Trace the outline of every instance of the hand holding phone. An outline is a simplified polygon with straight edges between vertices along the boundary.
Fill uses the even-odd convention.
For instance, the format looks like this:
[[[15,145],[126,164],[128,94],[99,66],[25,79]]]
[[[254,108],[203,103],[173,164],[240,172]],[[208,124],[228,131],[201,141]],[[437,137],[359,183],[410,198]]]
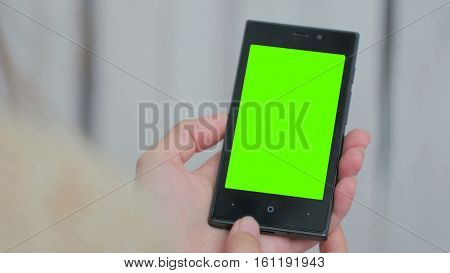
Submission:
[[[208,225],[207,218],[220,159],[220,153],[213,156],[197,169],[190,172],[184,165],[193,155],[221,141],[225,131],[227,116],[219,115],[196,120],[189,120],[181,122],[174,128],[152,149],[143,154],[137,162],[136,175],[138,179],[134,186],[138,195],[137,200],[143,200],[142,206],[147,207],[147,212],[141,216],[149,219],[154,225],[148,238],[155,237],[154,247],[159,247],[159,251],[174,252],[225,252],[225,245],[228,232]],[[362,150],[369,144],[370,138],[364,130],[352,130],[345,138],[339,168],[339,180],[337,184],[330,228],[331,233],[335,230],[350,208],[356,185],[355,177],[362,166],[363,156]],[[314,241],[298,239],[294,240],[277,236],[261,236],[261,251],[266,252],[304,252],[318,243]],[[187,139],[192,143],[197,143],[188,149],[175,144]],[[135,225],[139,230],[141,225]],[[208,127],[203,126],[207,123]]]
[[[142,217],[151,217],[154,224],[150,237],[154,236],[160,251],[173,252],[224,252],[228,232],[209,226],[207,220],[221,155],[217,154],[208,160],[196,170],[190,171],[184,165],[194,154],[220,142],[223,138],[228,117],[221,115],[202,118],[202,123],[198,120],[189,120],[181,122],[174,128],[153,148],[141,156],[137,163],[136,175],[139,180],[135,184],[137,194],[144,197],[142,206],[148,206],[148,212]],[[338,174],[338,181],[334,198],[334,204],[331,215],[330,234],[339,229],[339,224],[350,208],[356,185],[355,177],[361,168],[363,159],[363,151],[369,143],[370,139],[369,135],[363,130],[352,130],[344,139]],[[314,241],[262,235],[261,240],[261,252],[304,252],[318,243]],[[196,143],[191,147],[179,147],[178,142]]]

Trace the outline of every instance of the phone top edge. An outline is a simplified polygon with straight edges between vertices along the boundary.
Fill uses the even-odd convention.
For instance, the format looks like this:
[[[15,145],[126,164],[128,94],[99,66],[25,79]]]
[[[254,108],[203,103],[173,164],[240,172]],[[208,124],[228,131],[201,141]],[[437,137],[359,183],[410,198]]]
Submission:
[[[251,19],[246,21],[246,27],[250,25],[270,26],[279,27],[286,27],[300,29],[310,30],[321,31],[338,33],[342,34],[351,35],[357,40],[359,39],[360,35],[358,32],[345,30],[326,28],[319,27],[315,27],[300,25],[289,24],[283,23],[254,20],[251,20]]]

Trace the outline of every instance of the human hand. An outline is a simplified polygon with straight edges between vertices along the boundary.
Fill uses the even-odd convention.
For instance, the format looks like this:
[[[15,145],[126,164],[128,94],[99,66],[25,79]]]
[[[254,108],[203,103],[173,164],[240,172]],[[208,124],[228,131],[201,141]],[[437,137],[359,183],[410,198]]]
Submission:
[[[258,253],[262,252],[261,238],[259,226],[256,220],[251,217],[247,216],[235,222],[227,237],[225,244],[225,252],[232,253]],[[346,240],[342,228],[339,224],[329,235],[327,240],[319,242],[319,248],[321,253],[341,253],[348,252]]]
[[[193,155],[214,145],[222,139],[225,131],[226,121],[226,116],[218,115],[195,120],[186,120],[177,125],[152,149],[140,157],[137,163],[138,190],[146,192],[155,205],[154,210],[164,211],[160,220],[161,232],[170,234],[170,251],[185,252],[225,252],[227,234],[226,230],[214,228],[208,225],[208,215],[220,158],[220,154],[216,154],[194,171],[187,170],[185,164]],[[339,165],[339,180],[336,186],[333,210],[330,227],[330,235],[342,233],[339,224],[350,209],[356,186],[356,176],[362,166],[364,152],[370,141],[370,137],[367,132],[357,129],[348,133],[344,140],[342,156]],[[309,240],[297,239],[268,235],[260,235],[261,251],[266,252],[304,252],[319,242]]]

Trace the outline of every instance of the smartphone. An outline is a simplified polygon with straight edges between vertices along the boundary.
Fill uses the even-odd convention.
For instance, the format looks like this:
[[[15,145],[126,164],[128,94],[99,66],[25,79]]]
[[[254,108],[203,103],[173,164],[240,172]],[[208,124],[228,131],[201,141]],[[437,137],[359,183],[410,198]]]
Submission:
[[[327,238],[333,204],[333,196],[349,108],[359,34],[354,32],[332,30],[262,22],[247,21],[221,157],[209,218],[209,224],[216,227],[229,229],[236,220],[245,216],[252,216],[259,222],[262,233],[322,240]]]

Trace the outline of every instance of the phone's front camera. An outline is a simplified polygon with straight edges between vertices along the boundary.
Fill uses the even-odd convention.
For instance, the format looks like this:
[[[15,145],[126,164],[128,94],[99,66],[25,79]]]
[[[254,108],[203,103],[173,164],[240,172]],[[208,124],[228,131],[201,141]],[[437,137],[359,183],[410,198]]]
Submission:
[[[322,38],[323,38],[321,34],[317,34],[316,39],[318,40],[322,40]]]

